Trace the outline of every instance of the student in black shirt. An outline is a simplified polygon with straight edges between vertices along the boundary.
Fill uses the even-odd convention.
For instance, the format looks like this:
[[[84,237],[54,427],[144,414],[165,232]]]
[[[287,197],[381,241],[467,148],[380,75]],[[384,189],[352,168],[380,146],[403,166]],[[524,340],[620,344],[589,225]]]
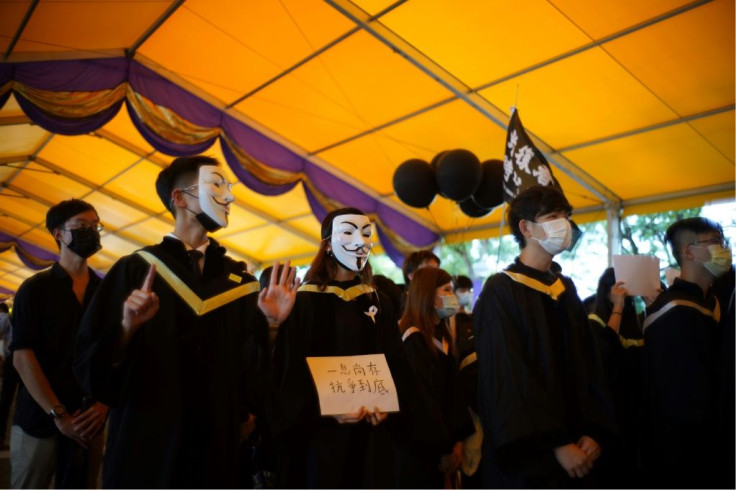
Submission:
[[[81,318],[101,280],[87,265],[87,259],[101,248],[99,232],[101,225],[95,209],[84,201],[73,199],[57,204],[48,211],[46,225],[60,247],[60,258],[50,269],[39,273],[24,281],[16,295],[13,311],[13,339],[10,347],[13,352],[14,365],[22,381],[17,400],[14,423],[11,432],[11,484],[12,488],[31,487],[47,488],[56,469],[55,485],[59,488],[84,488],[87,484],[87,449],[91,444],[101,454],[101,435],[108,407],[89,398],[76,381],[72,370],[74,345]]]

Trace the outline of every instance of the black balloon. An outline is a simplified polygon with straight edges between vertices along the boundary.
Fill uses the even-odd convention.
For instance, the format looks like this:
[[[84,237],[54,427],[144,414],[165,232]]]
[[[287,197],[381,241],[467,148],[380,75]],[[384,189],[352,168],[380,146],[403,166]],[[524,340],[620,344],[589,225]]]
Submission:
[[[447,153],[447,150],[437,153],[430,162],[430,166],[431,166],[433,172],[436,172],[437,164],[439,160],[443,155]],[[438,192],[440,196],[447,198],[447,196],[443,194],[441,190],[438,187],[437,192]]]
[[[462,149],[458,149],[445,152],[438,159],[435,170],[435,177],[440,194],[450,199],[460,202],[471,196],[476,190],[481,182],[482,172],[479,159],[470,151]]]
[[[485,216],[490,213],[492,209],[481,208],[476,205],[472,199],[467,199],[459,203],[460,208],[464,214],[472,218],[479,218]]]
[[[503,202],[503,178],[504,172],[503,165],[503,161],[495,159],[485,161],[481,164],[482,174],[481,182],[479,186],[472,196],[472,200],[477,207],[487,209],[491,209],[499,205]]]
[[[393,177],[393,183],[394,191],[401,201],[410,206],[420,208],[428,207],[434,199],[437,193],[437,188],[434,172],[430,164],[423,160],[417,159],[411,159],[402,163],[396,170]]]
[[[439,160],[443,155],[447,153],[447,151],[445,150],[435,155],[431,161],[430,164],[434,172],[435,169],[436,171],[437,164]]]

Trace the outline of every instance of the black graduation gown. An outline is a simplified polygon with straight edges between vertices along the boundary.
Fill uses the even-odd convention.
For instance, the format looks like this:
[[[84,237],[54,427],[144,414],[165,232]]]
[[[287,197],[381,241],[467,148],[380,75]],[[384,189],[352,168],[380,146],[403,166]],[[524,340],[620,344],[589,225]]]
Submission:
[[[439,471],[440,457],[451,453],[454,444],[464,439],[475,432],[474,426],[464,399],[459,378],[457,360],[451,352],[445,353],[435,346],[430,349],[421,333],[416,332],[407,336],[404,342],[408,358],[416,379],[420,403],[419,409],[424,411],[437,431],[438,438],[433,441],[419,441],[400,451],[400,458],[398,462],[396,488],[441,488],[444,482],[444,475]]]
[[[361,488],[365,480],[364,468],[368,443],[373,426],[364,421],[356,424],[340,424],[332,417],[321,417],[317,394],[306,361],[307,356],[342,356],[384,353],[398,392],[400,408],[403,413],[409,404],[405,395],[411,384],[410,371],[399,333],[396,316],[387,297],[374,291],[361,293],[361,281],[357,278],[353,281],[331,283],[326,291],[319,291],[315,285],[306,284],[300,288],[292,314],[280,327],[274,350],[273,403],[270,412],[274,432],[281,442],[284,450],[282,467],[280,472],[281,486],[288,488]],[[366,313],[372,305],[378,308],[374,323]],[[397,418],[399,414],[390,414],[386,424]],[[384,471],[384,468],[370,468],[369,471]]]
[[[544,273],[523,265],[518,259],[505,271],[490,277],[486,283],[473,312],[476,343],[479,366],[479,408],[484,431],[482,466],[484,488],[497,488],[544,486],[571,486],[575,484],[556,461],[553,449],[564,444],[576,443],[583,434],[597,440],[605,452],[604,436],[614,427],[610,398],[584,308],[570,278],[550,272]]]
[[[644,324],[644,375],[645,395],[644,404],[645,416],[643,450],[643,465],[651,486],[682,488],[711,488],[718,485],[718,469],[714,467],[721,449],[718,445],[718,409],[720,374],[721,333],[718,323],[720,306],[711,292],[704,299],[702,290],[698,285],[677,278],[671,287],[657,298],[647,311],[647,318]]]
[[[610,390],[619,433],[597,464],[602,468],[601,484],[608,488],[637,488],[642,486],[640,457],[642,388],[641,377],[642,368],[643,342],[637,316],[632,305],[626,305],[619,332],[632,332],[637,337],[629,338],[607,326],[610,310],[602,312],[598,311],[589,315],[589,323],[599,350]]]
[[[115,264],[100,286],[83,319],[76,346],[75,372],[82,386],[111,407],[108,439],[103,470],[103,486],[116,488],[205,487],[234,487],[237,483],[238,450],[240,443],[240,422],[246,419],[248,412],[261,413],[257,404],[258,380],[265,377],[268,365],[267,322],[257,306],[258,282],[246,271],[244,263],[234,261],[225,255],[225,250],[212,239],[206,253],[202,280],[196,279],[183,243],[167,236],[161,244],[142,249],[161,261],[152,288],[159,298],[160,306],[155,316],[137,330],[130,342],[125,358],[120,365],[112,365],[114,343],[119,336],[123,303],[132,290],[141,286],[150,264],[138,253],[125,257]],[[183,286],[190,288],[194,295],[188,302],[163,278],[167,267]],[[195,314],[190,304],[211,308],[215,309],[200,315]],[[197,303],[200,298],[208,298],[208,304]]]

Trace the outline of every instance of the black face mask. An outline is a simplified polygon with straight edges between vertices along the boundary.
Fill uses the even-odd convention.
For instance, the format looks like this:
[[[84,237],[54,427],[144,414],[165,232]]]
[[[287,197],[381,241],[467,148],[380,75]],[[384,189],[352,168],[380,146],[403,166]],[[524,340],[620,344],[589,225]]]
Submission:
[[[195,215],[195,217],[204,228],[208,232],[213,232],[218,230],[223,227],[212,218],[204,212],[196,213],[187,207],[186,210]],[[192,197],[199,199],[199,197],[188,192],[184,191],[183,192]]]
[[[218,230],[222,228],[216,221],[206,214],[202,212],[203,213],[196,213],[188,208],[185,209],[195,215],[195,217],[204,228],[208,232],[213,232]]]
[[[69,230],[72,236],[72,240],[67,246],[72,252],[85,259],[90,257],[102,248],[100,241],[100,234],[95,228],[81,228],[77,229]]]

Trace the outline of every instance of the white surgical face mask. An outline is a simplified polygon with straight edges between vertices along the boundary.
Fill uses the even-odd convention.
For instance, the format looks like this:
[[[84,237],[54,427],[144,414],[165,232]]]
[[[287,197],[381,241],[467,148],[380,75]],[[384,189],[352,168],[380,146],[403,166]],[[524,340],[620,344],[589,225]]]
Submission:
[[[473,298],[473,293],[470,291],[464,291],[462,292],[457,292],[456,295],[458,298],[459,304],[463,306],[468,309],[472,308]]]
[[[710,245],[707,247],[711,256],[710,261],[702,263],[714,277],[719,277],[725,274],[729,269],[732,263],[732,252],[731,248],[724,248],[720,245]]]
[[[459,308],[459,303],[457,297],[453,294],[451,295],[438,295],[443,306],[435,306],[436,312],[440,319],[448,318],[455,314]]]
[[[372,226],[368,217],[364,215],[345,214],[337,216],[333,219],[332,228],[332,234],[330,238],[332,250],[335,257],[338,262],[347,269],[357,272],[363,270],[373,245],[372,240]]]
[[[553,255],[558,254],[567,249],[570,245],[572,237],[572,232],[570,223],[567,218],[560,218],[549,221],[533,224],[542,226],[547,237],[540,239],[531,236],[532,239],[537,240],[544,250]]]

